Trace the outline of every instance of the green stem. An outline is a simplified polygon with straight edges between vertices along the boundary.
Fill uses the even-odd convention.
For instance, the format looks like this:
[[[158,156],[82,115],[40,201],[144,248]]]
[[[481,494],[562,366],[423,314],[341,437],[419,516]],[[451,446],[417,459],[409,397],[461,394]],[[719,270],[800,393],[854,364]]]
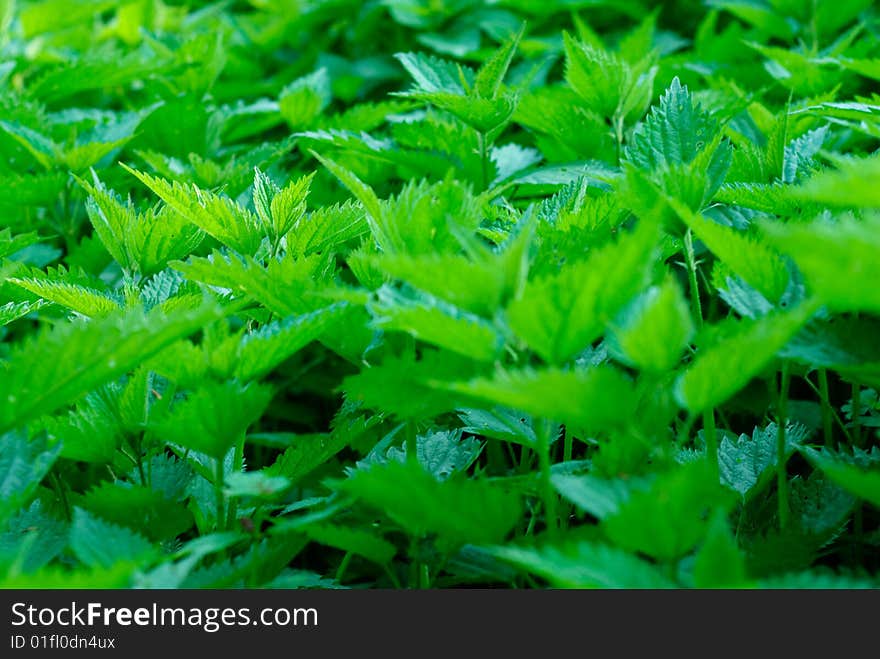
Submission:
[[[69,522],[72,518],[72,512],[69,500],[65,488],[64,484],[55,472],[53,470],[50,479],[62,504],[66,518]]]
[[[346,552],[336,572],[335,577],[336,582],[341,584],[343,577],[352,557],[352,552]]]
[[[563,461],[568,462],[572,460],[573,452],[573,438],[571,434],[566,427],[564,428],[563,433],[564,450],[563,451]]]
[[[481,164],[482,190],[488,190],[490,182],[489,178],[490,158],[487,135],[482,132],[478,132],[478,141]]]
[[[691,304],[694,323],[697,328],[701,328],[703,323],[703,319],[697,275],[697,267],[693,245],[693,236],[692,232],[689,228],[685,235],[684,241],[685,245],[685,255],[687,266],[690,289]]]
[[[214,484],[217,512],[217,530],[224,530],[226,526],[225,511],[225,495],[223,491],[223,487],[225,479],[224,474],[224,462],[223,458],[215,459],[215,473]]]
[[[234,449],[233,466],[233,471],[237,473],[243,471],[244,465],[244,447],[246,439],[246,435],[242,434]],[[233,524],[238,516],[238,500],[233,498],[229,501],[227,519],[228,523]]]
[[[777,445],[777,490],[779,523],[782,531],[788,526],[790,515],[788,483],[786,465],[786,437],[788,396],[790,380],[790,369],[788,361],[783,361],[777,410],[778,418]]]
[[[406,452],[407,460],[413,463],[418,463],[417,434],[415,424],[416,423],[411,421],[406,423],[406,434],[405,438],[406,446]]]
[[[557,499],[551,478],[550,441],[552,423],[542,420],[537,425],[537,444],[540,472],[540,491],[545,513],[547,530],[551,538],[556,536],[558,528],[558,512]]]
[[[625,117],[616,115],[611,119],[614,126],[616,145],[616,153],[618,165],[620,164],[623,156],[624,127]]]
[[[833,446],[833,411],[830,404],[827,372],[825,368],[820,368],[818,371],[818,376],[821,405],[821,411],[824,441],[825,447],[831,449]]]
[[[707,454],[713,474],[713,478],[716,482],[720,480],[720,472],[717,435],[716,429],[714,409],[711,408],[703,412],[703,431],[706,447]]]
[[[852,441],[854,446],[858,448],[862,448],[862,437],[860,416],[861,414],[861,398],[860,383],[852,383],[852,398],[851,402],[852,408]]]

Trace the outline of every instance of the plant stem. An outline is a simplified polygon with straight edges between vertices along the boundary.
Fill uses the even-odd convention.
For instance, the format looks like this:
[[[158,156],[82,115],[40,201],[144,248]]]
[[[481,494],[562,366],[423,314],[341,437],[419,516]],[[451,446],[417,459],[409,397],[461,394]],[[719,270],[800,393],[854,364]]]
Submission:
[[[214,484],[217,512],[217,530],[224,530],[226,526],[225,511],[225,496],[223,491],[224,479],[224,461],[222,457],[215,460],[215,473]]]
[[[247,435],[243,434],[234,447],[233,467],[233,471],[237,473],[242,471],[244,467],[244,447]],[[229,501],[228,507],[227,522],[233,525],[237,517],[238,501],[234,498]]]
[[[547,530],[551,538],[556,536],[558,528],[558,511],[556,494],[552,485],[550,451],[551,423],[543,419],[537,425],[537,446],[540,470],[540,491],[545,513]]]
[[[616,153],[618,166],[622,160],[623,154],[624,128],[625,117],[615,113],[615,117],[612,118],[612,122],[614,127],[616,146]]]
[[[410,421],[406,423],[406,434],[405,438],[406,448],[406,453],[407,461],[418,464],[417,433],[414,421]]]
[[[718,444],[715,420],[715,410],[711,408],[703,412],[703,431],[706,447],[707,454],[712,471],[714,481],[720,481],[720,470],[718,450]]]
[[[852,408],[852,441],[854,447],[862,448],[862,437],[860,416],[861,414],[861,388],[859,383],[852,383],[852,398],[851,402]]]
[[[821,405],[821,410],[824,442],[825,446],[829,449],[833,447],[833,434],[832,430],[833,416],[833,411],[830,404],[827,372],[825,368],[820,368],[818,371],[818,376]]]
[[[688,273],[690,289],[693,320],[695,325],[698,329],[702,327],[703,323],[702,309],[699,292],[699,286],[697,276],[697,268],[693,245],[693,236],[692,232],[689,228],[685,235],[684,241],[685,245],[685,255]]]
[[[335,577],[336,581],[341,584],[343,577],[352,557],[352,552],[346,552],[336,572]]]
[[[788,361],[783,361],[777,411],[778,419],[777,442],[777,485],[778,511],[780,528],[784,530],[788,526],[790,515],[788,484],[786,465],[786,440],[788,395],[790,379],[790,369]]]
[[[478,140],[479,152],[481,164],[482,190],[487,190],[489,186],[489,172],[490,160],[487,136],[482,132],[478,132]]]
[[[564,444],[563,455],[563,461],[568,462],[572,460],[573,452],[573,438],[571,434],[565,426],[563,432],[563,440]]]

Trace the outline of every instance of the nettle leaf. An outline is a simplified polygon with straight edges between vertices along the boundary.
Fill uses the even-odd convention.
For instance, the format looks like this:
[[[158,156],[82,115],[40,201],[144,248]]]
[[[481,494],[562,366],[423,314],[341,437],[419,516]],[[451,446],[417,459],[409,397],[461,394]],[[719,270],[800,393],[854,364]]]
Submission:
[[[11,228],[5,228],[0,231],[0,258],[5,258],[14,255],[15,253],[40,242],[43,238],[35,232],[13,234]]]
[[[265,475],[284,477],[291,485],[295,485],[317,468],[331,459],[349,444],[352,438],[342,431],[328,434],[295,436],[292,445],[288,448],[269,466],[264,471]]]
[[[720,259],[728,268],[761,293],[771,302],[776,303],[785,292],[790,278],[789,270],[781,256],[765,244],[759,238],[736,229],[724,226],[706,217],[692,212],[674,200],[671,202],[678,215],[708,249]]]
[[[493,361],[499,354],[503,345],[503,339],[491,323],[424,294],[406,294],[383,285],[376,293],[376,301],[368,305],[375,326],[381,329],[407,332],[424,341],[478,360]]]
[[[340,550],[356,554],[381,565],[388,564],[398,551],[394,545],[371,532],[362,529],[324,523],[322,524],[314,524],[306,527],[305,532],[309,539],[320,544],[330,546]]]
[[[46,302],[45,300],[32,301],[10,302],[0,306],[0,328],[21,318],[23,318],[45,306]]]
[[[30,292],[44,300],[58,304],[87,317],[103,317],[121,310],[119,303],[109,295],[103,292],[83,286],[60,281],[54,281],[48,278],[9,278],[8,281]]]
[[[838,170],[829,170],[815,175],[794,191],[798,198],[835,207],[856,208],[880,208],[880,194],[876,182],[880,174],[880,156],[874,155],[864,158],[848,158],[838,161]]]
[[[298,257],[306,256],[328,250],[334,250],[349,242],[355,241],[369,233],[369,226],[365,219],[363,209],[351,201],[342,204],[322,207],[301,218],[286,236],[287,249]]]
[[[349,400],[359,401],[366,407],[392,413],[401,419],[420,419],[433,417],[438,414],[455,410],[461,402],[461,397],[448,390],[441,378],[451,381],[466,374],[474,374],[480,370],[472,360],[447,351],[423,350],[420,359],[416,360],[408,356],[387,358],[380,363],[364,369],[360,373],[345,378],[342,388]],[[434,387],[435,379],[441,382]]]
[[[658,239],[657,224],[641,221],[633,231],[622,236],[619,241],[587,253],[587,258],[571,264],[564,264],[558,273],[543,276],[527,282],[518,297],[511,302],[506,313],[510,328],[542,357],[550,363],[558,364],[567,361],[581,352],[602,335],[614,317],[626,304],[648,284]]]
[[[429,56],[411,53],[399,53],[395,56],[411,76],[415,84],[411,89],[398,95],[429,102],[437,107],[448,111],[484,135],[496,132],[508,122],[516,108],[517,94],[503,89],[502,81],[510,65],[522,34],[522,30],[488,59],[476,74],[469,68]]]
[[[97,518],[80,508],[74,508],[73,519],[70,530],[70,548],[78,560],[88,567],[110,568],[119,563],[137,564],[141,565],[156,557],[157,553],[155,548],[148,539],[135,532],[124,527],[109,523]]]
[[[273,392],[268,386],[255,383],[243,385],[233,380],[222,383],[205,383],[183,401],[176,403],[167,417],[151,424],[152,429],[164,440],[186,448],[204,453],[218,460],[222,460],[230,448],[243,437],[248,427],[258,419],[271,400]]]
[[[366,504],[383,511],[407,532],[416,537],[430,533],[437,534],[440,542],[452,545],[493,543],[502,540],[518,521],[521,510],[521,501],[502,487],[484,480],[448,479],[440,482],[414,461],[401,462],[391,461],[385,464],[357,470],[348,480],[331,483],[335,489],[358,498]]]
[[[224,491],[227,496],[272,501],[289,489],[291,484],[289,480],[282,476],[273,476],[260,469],[260,471],[234,472],[227,475],[224,482]]]
[[[648,489],[636,492],[614,513],[603,519],[602,526],[607,536],[623,549],[640,552],[658,559],[668,560],[682,556],[703,540],[707,533],[711,522],[707,517],[707,512],[732,505],[732,498],[716,481],[706,461],[697,461],[657,477]]]
[[[441,480],[448,478],[454,474],[466,471],[482,452],[483,446],[478,440],[472,437],[462,438],[462,430],[441,431],[441,430],[417,436],[416,440],[417,456],[418,461],[426,471]],[[407,444],[401,448],[393,447],[387,451],[387,458],[403,462],[407,460]]]
[[[687,164],[693,162],[701,151],[711,144],[719,129],[717,121],[694,100],[687,87],[682,85],[676,76],[657,105],[653,108],[645,121],[637,127],[626,150],[627,159],[641,169],[650,171],[674,164]]]
[[[462,430],[473,434],[526,446],[536,445],[535,431],[529,416],[518,411],[500,407],[489,409],[461,408],[460,417],[463,423],[467,424]]]
[[[149,188],[177,213],[222,243],[242,254],[254,254],[263,239],[263,232],[257,215],[239,205],[229,198],[204,190],[193,184],[185,185],[178,182],[172,182],[140,172],[122,164],[123,167]]]
[[[659,286],[652,286],[626,307],[612,324],[612,330],[606,343],[610,353],[625,363],[647,371],[664,372],[674,367],[679,361],[694,332],[694,327],[687,301],[679,285],[672,278],[668,278]]]
[[[600,520],[618,513],[634,492],[641,491],[648,489],[651,483],[650,479],[629,478],[625,479],[609,479],[601,478],[591,474],[576,475],[555,474],[551,476],[551,481],[556,490],[566,499],[573,503],[581,510]]]
[[[211,304],[194,309],[183,309],[166,314],[158,309],[146,313],[136,310],[117,313],[93,322],[75,321],[57,325],[20,344],[12,351],[4,369],[4,376],[0,382],[0,429],[7,430],[40,415],[49,413],[132,369],[143,360],[155,354],[178,339],[190,335],[222,314]]]
[[[68,544],[69,525],[52,515],[40,499],[36,499],[26,508],[20,508],[4,525],[4,530],[0,535],[0,560],[19,563],[22,574],[31,574],[43,568],[61,553]]]
[[[130,201],[124,202],[102,183],[93,171],[94,185],[78,178],[77,182],[90,195],[85,204],[89,219],[104,247],[123,268],[136,271],[146,276],[156,273],[167,265],[168,261],[184,257],[196,249],[203,239],[203,233],[184,216],[169,206],[159,211],[152,208],[142,213],[137,212]]]
[[[880,507],[880,453],[875,448],[870,454],[856,449],[851,454],[813,449],[806,446],[802,451],[804,455],[815,467],[819,469],[830,479],[848,492],[866,501],[874,506]]]
[[[748,384],[751,379],[759,374],[809,320],[818,308],[814,299],[801,304],[790,311],[773,313],[753,322],[741,322],[735,331],[716,343],[700,350],[693,362],[677,380],[674,392],[676,399],[681,406],[693,412],[700,412],[721,404]]]
[[[315,292],[321,282],[326,281],[331,273],[331,260],[325,255],[316,254],[308,257],[298,258],[289,253],[280,258],[270,258],[265,265],[251,257],[214,251],[207,257],[192,257],[186,262],[176,262],[171,265],[188,279],[227,289],[256,300],[272,312],[285,317],[294,314],[302,314],[328,305],[325,299],[309,294]]]
[[[697,588],[735,588],[744,586],[748,583],[745,558],[737,545],[736,540],[730,530],[726,517],[723,513],[716,513],[705,540],[697,554],[694,565],[694,583]]]
[[[276,241],[285,236],[299,221],[303,216],[306,210],[306,200],[314,173],[293,181],[283,189],[279,187],[265,174],[256,167],[253,188],[253,198],[255,209],[271,240]]]
[[[45,429],[49,436],[58,440],[62,448],[60,456],[68,459],[100,464],[109,463],[113,460],[122,433],[122,429],[113,412],[100,396],[90,394],[75,409],[66,415],[47,418],[44,422]]]
[[[880,215],[869,215],[859,220],[851,216],[842,216],[833,221],[818,219],[808,223],[763,223],[764,231],[779,249],[793,258],[812,292],[830,308],[837,311],[880,311],[880,293],[875,286],[856,285],[856,282],[880,280]]]
[[[286,86],[281,92],[279,98],[279,109],[282,116],[293,129],[304,128],[312,124],[332,100],[332,93],[331,82],[327,69],[322,67],[310,74],[295,80]]]
[[[145,536],[154,542],[173,538],[188,530],[192,525],[193,520],[190,511],[180,503],[167,499],[162,493],[147,486],[131,485],[120,482],[112,483],[106,482],[84,493],[79,505],[87,512],[109,523],[129,529]]]
[[[638,119],[648,106],[653,93],[653,86],[656,69],[650,56],[636,64],[631,64],[621,57],[599,47],[579,42],[564,32],[565,66],[565,79],[587,105],[589,109],[606,118],[613,118],[620,123],[627,117]]]
[[[330,324],[341,318],[345,303],[337,303],[328,307],[300,316],[291,316],[286,319],[266,324],[254,331],[244,335],[238,345],[236,359],[235,376],[243,382],[263,376],[323,334]]]
[[[779,430],[777,424],[771,423],[764,428],[754,428],[751,437],[743,433],[734,442],[726,436],[721,440],[718,451],[718,457],[722,483],[740,494],[746,502],[763,491],[773,478],[778,460],[777,445]],[[803,425],[789,424],[786,429],[786,457],[792,455],[809,434]]]
[[[61,445],[56,442],[50,443],[44,434],[31,440],[24,434],[16,431],[3,434],[0,438],[0,525],[26,504],[42,480],[49,472],[61,452]]]
[[[604,365],[593,369],[568,371],[557,369],[499,371],[492,376],[460,381],[432,380],[431,385],[439,389],[456,392],[478,401],[521,410],[529,414],[600,431],[625,425],[635,409],[637,399],[634,384],[618,370]]]
[[[488,548],[492,555],[510,564],[546,579],[552,587],[577,589],[590,588],[617,589],[660,589],[677,587],[675,583],[657,566],[633,554],[614,546],[582,540],[571,539],[560,543],[544,543],[535,547],[513,545]]]

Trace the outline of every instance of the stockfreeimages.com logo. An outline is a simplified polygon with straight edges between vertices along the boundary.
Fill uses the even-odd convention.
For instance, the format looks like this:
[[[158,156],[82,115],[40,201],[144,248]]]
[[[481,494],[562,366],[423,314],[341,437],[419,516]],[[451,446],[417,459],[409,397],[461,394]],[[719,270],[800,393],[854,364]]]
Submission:
[[[37,607],[21,601],[12,605],[12,626],[49,627],[101,627],[105,628],[138,626],[143,627],[178,627],[199,628],[208,633],[213,633],[227,627],[261,626],[268,627],[318,627],[318,611],[313,608],[264,608],[254,613],[250,608],[190,607],[161,607],[154,603],[149,607],[106,607],[100,602],[90,602],[84,605],[73,602],[68,606],[54,607]]]

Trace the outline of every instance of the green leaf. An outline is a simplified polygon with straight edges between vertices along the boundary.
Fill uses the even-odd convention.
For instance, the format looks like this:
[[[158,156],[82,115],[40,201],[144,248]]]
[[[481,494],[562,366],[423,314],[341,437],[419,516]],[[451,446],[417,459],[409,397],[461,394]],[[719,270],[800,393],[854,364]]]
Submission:
[[[742,434],[734,441],[725,436],[721,441],[718,452],[721,482],[741,495],[744,501],[748,501],[763,491],[773,478],[777,461],[777,440],[779,430],[777,424],[771,423],[763,428],[755,427],[750,438],[747,434]],[[786,456],[793,454],[807,437],[807,429],[801,425],[789,424],[786,429]]]
[[[858,208],[880,208],[880,190],[877,185],[877,181],[880,176],[880,156],[874,155],[866,158],[849,158],[840,161],[838,169],[822,172],[813,176],[796,191],[797,196],[802,199],[835,207]]]
[[[10,278],[8,281],[36,295],[44,300],[58,304],[87,317],[103,317],[121,309],[120,305],[113,299],[100,291],[82,286],[61,281],[54,281],[49,278]]]
[[[381,565],[386,565],[391,561],[397,551],[394,545],[370,532],[362,529],[322,523],[308,526],[305,531],[309,539],[320,544],[330,546],[346,552],[356,554]]]
[[[380,329],[406,332],[419,339],[478,360],[491,361],[497,358],[503,346],[503,340],[493,325],[478,317],[424,294],[405,294],[383,285],[376,293],[377,300],[368,306],[373,318],[374,325]]]
[[[59,555],[68,544],[69,525],[51,515],[40,499],[35,499],[28,507],[19,509],[4,526],[5,530],[0,535],[0,561],[21,565],[20,569],[23,574],[31,574],[43,568]]]
[[[33,302],[28,301],[16,302],[10,302],[0,306],[0,327],[4,326],[28,315],[46,305],[45,300],[38,300]]]
[[[805,447],[802,451],[804,455],[814,466],[822,471],[829,478],[847,491],[875,506],[880,508],[880,455],[875,449],[870,455],[856,450],[851,454],[821,450]]]
[[[679,404],[694,413],[703,411],[721,404],[747,385],[749,381],[760,373],[806,323],[817,309],[816,301],[808,301],[789,311],[773,313],[753,322],[742,322],[732,333],[716,343],[700,350],[692,363],[677,380],[674,393]]]
[[[419,463],[426,471],[440,480],[446,479],[457,473],[466,471],[474,462],[482,452],[483,446],[478,440],[472,437],[462,438],[462,430],[444,431],[440,430],[417,436],[416,440],[417,458]],[[393,447],[387,450],[387,457],[404,463],[407,458],[407,447],[405,443],[402,448]]]
[[[560,364],[574,357],[601,336],[618,312],[647,285],[654,260],[658,237],[657,224],[641,221],[633,231],[622,236],[619,241],[589,252],[586,259],[562,267],[558,273],[543,276],[526,283],[520,295],[508,307],[507,316],[511,329],[542,357],[550,363]]]
[[[124,527],[145,536],[154,542],[173,538],[187,531],[192,525],[192,515],[182,504],[168,499],[159,491],[140,485],[131,485],[120,482],[106,482],[84,493],[79,505],[86,511],[112,524]]]
[[[383,511],[412,536],[418,537],[428,533],[437,533],[444,543],[455,545],[493,543],[503,539],[520,518],[521,502],[502,488],[483,480],[450,479],[440,482],[413,461],[403,463],[392,461],[385,464],[357,470],[348,480],[334,482],[333,487]]]
[[[261,242],[263,235],[258,216],[250,211],[241,207],[233,200],[202,189],[194,185],[184,185],[178,182],[170,182],[133,169],[124,164],[122,166],[149,188],[177,213],[222,243],[242,254],[249,255],[255,253]]]
[[[151,424],[152,429],[162,440],[203,453],[221,461],[231,447],[242,438],[247,428],[259,418],[271,400],[273,392],[270,387],[252,382],[245,386],[233,380],[222,383],[206,382],[184,400],[176,403],[168,416]]]
[[[697,554],[694,565],[694,579],[696,588],[732,588],[743,587],[747,585],[747,577],[745,559],[738,547],[735,539],[729,528],[726,516],[722,513],[716,513],[704,542]]]
[[[671,203],[679,216],[693,232],[724,265],[761,293],[772,303],[776,303],[786,291],[790,277],[786,264],[780,255],[755,236],[720,224],[691,211],[673,199]]]
[[[81,563],[90,568],[103,568],[108,569],[119,563],[126,563],[142,565],[155,557],[156,553],[152,544],[144,537],[126,528],[102,521],[80,508],[74,508],[73,519],[70,530],[70,547],[76,557]]]
[[[238,345],[236,359],[235,376],[242,381],[248,381],[265,375],[320,336],[327,329],[329,325],[341,317],[344,304],[338,303],[301,316],[292,316],[285,319],[266,324],[254,331],[244,335]]]
[[[612,324],[613,329],[608,338],[608,350],[623,362],[647,371],[663,372],[672,369],[679,361],[694,332],[694,327],[687,301],[679,285],[668,276],[661,285],[651,287],[633,301]]]
[[[49,413],[130,370],[142,361],[177,340],[191,334],[221,315],[214,305],[206,305],[194,310],[183,309],[166,314],[157,309],[145,314],[137,310],[118,313],[93,322],[77,321],[57,325],[18,345],[10,354],[0,386],[0,429],[5,430],[24,423],[35,416]]]
[[[62,446],[58,443],[49,443],[44,435],[31,440],[25,434],[17,432],[8,432],[0,436],[0,526],[28,502],[39,484],[49,472],[60,453]]]
[[[491,98],[497,97],[503,80],[509,68],[524,31],[524,27],[499,49],[481,66],[474,79],[474,91],[480,96]]]
[[[608,537],[623,549],[642,553],[661,560],[671,560],[682,556],[692,549],[706,537],[710,523],[708,513],[717,508],[729,507],[733,502],[732,497],[716,482],[711,469],[706,461],[697,461],[658,476],[647,489],[632,493],[628,500],[620,506],[619,510],[603,519],[602,526]]]
[[[233,472],[226,476],[224,491],[227,496],[258,499],[265,501],[271,501],[290,488],[290,481],[282,476],[273,476],[263,471],[251,471],[249,472]]]
[[[811,291],[832,310],[880,312],[880,292],[876,286],[861,285],[860,282],[880,280],[880,215],[868,215],[860,220],[850,216],[842,216],[833,221],[824,218],[806,223],[763,223],[764,230],[778,249],[792,257],[802,273]],[[815,249],[820,244],[823,249]]]
[[[659,589],[676,587],[660,568],[630,553],[610,545],[578,540],[569,540],[559,544],[545,544],[534,547],[520,547],[516,546],[494,547],[489,550],[492,555],[519,568],[538,575],[547,580],[553,587],[578,589],[591,588],[614,589]]]
[[[556,489],[564,498],[573,503],[581,510],[600,520],[617,513],[634,492],[647,489],[650,485],[650,481],[642,479],[604,479],[591,474],[577,475],[554,474],[551,478],[551,482]]]
[[[524,411],[532,415],[599,431],[624,425],[635,409],[636,395],[634,385],[619,371],[607,366],[601,366],[592,369],[567,371],[555,369],[508,371],[499,371],[491,378],[483,377],[466,381],[453,382],[434,380],[431,384],[436,388],[460,393],[470,398],[491,404],[504,406]]]

